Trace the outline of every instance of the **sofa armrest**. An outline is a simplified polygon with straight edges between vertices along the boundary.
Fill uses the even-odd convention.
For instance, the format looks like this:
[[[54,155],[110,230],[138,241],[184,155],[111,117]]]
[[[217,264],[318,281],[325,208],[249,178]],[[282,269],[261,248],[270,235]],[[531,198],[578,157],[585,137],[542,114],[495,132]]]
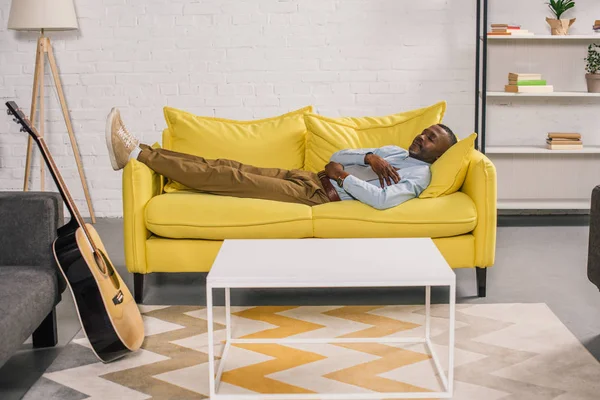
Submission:
[[[496,169],[492,162],[484,155],[478,151],[474,150],[464,183],[462,187],[461,191],[471,197],[475,204],[477,212],[477,225],[472,232],[475,238],[475,256],[474,265],[481,267],[493,266],[495,259],[497,219],[497,188]]]
[[[55,268],[56,264],[52,251],[52,245],[57,236],[58,228],[64,225],[63,208],[63,201],[59,193],[51,192],[18,192],[0,192],[0,250],[0,265],[41,267],[42,268]]]
[[[588,279],[600,289],[600,186],[597,186],[592,190],[589,229],[588,261],[587,264],[587,273]]]
[[[146,205],[150,199],[162,193],[162,176],[158,174],[142,163],[136,160],[131,160],[126,166],[123,171],[123,207],[124,229],[124,242],[125,258],[127,269],[133,273],[147,273],[146,252],[146,240],[150,237],[151,233],[146,229],[145,218],[145,209]]]
[[[60,300],[60,294],[66,289],[66,282],[59,272],[52,250],[52,245],[57,236],[57,230],[65,224],[64,217],[64,203],[59,193],[53,192],[15,192],[0,192],[0,266],[24,266],[49,270],[56,274],[58,287],[56,303]]]

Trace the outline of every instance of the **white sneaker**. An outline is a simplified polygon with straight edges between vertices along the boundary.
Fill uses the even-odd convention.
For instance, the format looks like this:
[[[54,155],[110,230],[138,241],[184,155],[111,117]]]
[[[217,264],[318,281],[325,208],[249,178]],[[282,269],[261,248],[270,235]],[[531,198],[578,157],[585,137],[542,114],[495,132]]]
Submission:
[[[116,107],[112,109],[107,118],[105,136],[112,168],[115,170],[119,170],[125,167],[129,160],[129,156],[133,150],[139,147],[139,140],[134,136],[128,132],[121,119],[119,110]]]

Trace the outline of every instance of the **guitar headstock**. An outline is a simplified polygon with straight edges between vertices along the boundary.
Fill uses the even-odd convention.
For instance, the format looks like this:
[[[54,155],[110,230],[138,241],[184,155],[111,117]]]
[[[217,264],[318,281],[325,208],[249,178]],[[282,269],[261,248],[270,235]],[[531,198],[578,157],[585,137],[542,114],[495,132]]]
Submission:
[[[37,131],[32,125],[30,121],[19,107],[14,101],[6,101],[7,110],[7,114],[13,117],[13,121],[21,125],[20,132],[26,132],[30,135],[35,139],[39,139],[39,135]]]

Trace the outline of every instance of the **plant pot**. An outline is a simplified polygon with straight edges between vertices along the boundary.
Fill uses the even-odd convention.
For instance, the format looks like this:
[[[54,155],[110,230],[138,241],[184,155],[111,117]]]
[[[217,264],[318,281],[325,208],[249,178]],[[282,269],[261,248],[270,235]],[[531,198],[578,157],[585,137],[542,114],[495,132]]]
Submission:
[[[589,72],[587,75],[586,73],[586,78],[588,90],[589,93],[600,93],[600,73],[590,74]]]
[[[568,31],[570,27],[576,20],[576,18],[570,19],[559,19],[561,20],[556,19],[546,18],[547,23],[550,25],[552,35],[563,35],[561,36],[567,35]]]

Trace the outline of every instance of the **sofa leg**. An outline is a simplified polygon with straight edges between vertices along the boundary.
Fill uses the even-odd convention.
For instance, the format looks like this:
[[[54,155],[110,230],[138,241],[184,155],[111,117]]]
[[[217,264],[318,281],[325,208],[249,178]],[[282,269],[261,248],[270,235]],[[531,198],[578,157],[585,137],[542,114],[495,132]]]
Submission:
[[[487,268],[483,268],[477,267],[476,268],[477,285],[478,291],[478,297],[486,297],[486,284]]]
[[[54,307],[50,313],[49,313],[38,327],[33,333],[32,337],[33,341],[33,347],[36,348],[48,347],[52,347],[56,345],[58,341],[57,328],[56,314],[56,310]]]
[[[137,304],[142,304],[143,300],[143,294],[144,278],[144,274],[134,273],[134,298]]]

